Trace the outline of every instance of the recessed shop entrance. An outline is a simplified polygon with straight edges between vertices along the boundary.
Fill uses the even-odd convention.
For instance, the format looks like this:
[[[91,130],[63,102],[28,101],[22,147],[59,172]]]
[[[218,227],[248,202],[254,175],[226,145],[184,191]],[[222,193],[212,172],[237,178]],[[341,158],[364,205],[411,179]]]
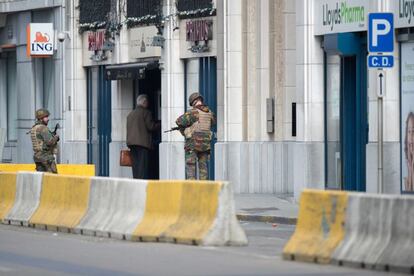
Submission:
[[[366,43],[366,36],[361,33],[346,33],[344,34],[325,35],[323,44],[325,52],[325,108],[325,176],[326,188],[332,189],[366,191],[366,146],[368,139],[367,89],[367,79],[366,58],[367,54]]]
[[[150,104],[149,108],[152,114],[153,120],[157,121],[161,121],[161,72],[159,68],[152,69],[147,69],[143,71],[143,75],[138,79],[134,79],[133,82],[134,108],[136,107],[136,103],[135,99],[141,94],[145,94],[149,97]],[[159,145],[161,142],[161,128],[157,131],[153,132],[152,139],[153,147],[150,152],[149,165],[149,179],[159,179]]]

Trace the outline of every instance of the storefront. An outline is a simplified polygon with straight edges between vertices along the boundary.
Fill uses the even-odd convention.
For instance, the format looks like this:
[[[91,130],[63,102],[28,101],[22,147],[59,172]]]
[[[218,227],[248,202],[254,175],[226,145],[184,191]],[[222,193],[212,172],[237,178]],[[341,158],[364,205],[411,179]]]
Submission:
[[[335,1],[322,1],[316,1],[315,12],[315,34],[321,38],[324,53],[323,57],[324,71],[324,107],[325,159],[325,188],[330,189],[366,191],[366,146],[368,142],[368,106],[367,67],[366,63],[367,55],[367,46],[366,25],[369,9],[369,1],[343,1],[339,3]]]
[[[0,4],[1,11],[5,12],[0,14],[0,127],[6,130],[6,140],[1,162],[14,163],[29,163],[33,162],[31,142],[27,134],[35,122],[34,114],[37,108],[47,108],[51,113],[49,126],[53,127],[58,121],[62,126],[63,110],[63,102],[64,78],[63,71],[64,44],[54,39],[54,34],[62,31],[64,20],[61,16],[64,8],[58,4],[44,3],[44,6],[35,5],[30,1],[21,1],[17,7],[14,3]],[[61,155],[58,153],[58,161],[61,161]]]
[[[155,120],[161,120],[161,71],[159,67],[159,61],[161,57],[162,38],[159,45],[154,45],[154,41],[160,38],[160,31],[156,26],[161,20],[161,1],[127,1],[127,10],[120,12],[118,17],[111,17],[114,13],[115,8],[110,1],[104,1],[95,14],[97,7],[93,2],[81,1],[79,29],[81,33],[83,48],[83,58],[82,65],[85,69],[86,76],[87,126],[87,157],[88,163],[95,164],[97,175],[104,176],[131,176],[132,170],[127,167],[119,167],[119,154],[121,149],[126,147],[126,117],[136,106],[136,98],[141,94],[147,94],[150,101],[150,109]],[[150,179],[159,179],[159,152],[158,145],[161,139],[160,131],[153,136],[153,148],[150,154]]]
[[[400,73],[400,91],[399,95],[400,99],[399,103],[400,135],[401,189],[401,193],[414,193],[414,110],[414,22],[412,18],[412,13],[409,6],[406,1],[393,1],[391,4],[391,10],[394,15],[397,41],[399,45],[398,49],[400,60],[400,65],[399,69]]]

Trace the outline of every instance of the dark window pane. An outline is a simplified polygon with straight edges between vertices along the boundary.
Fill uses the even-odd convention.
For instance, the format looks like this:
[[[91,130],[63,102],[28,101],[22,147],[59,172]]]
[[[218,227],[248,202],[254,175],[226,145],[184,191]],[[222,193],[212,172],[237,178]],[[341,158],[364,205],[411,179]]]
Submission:
[[[80,0],[80,22],[81,24],[86,23],[90,23],[107,21],[107,16],[110,11],[111,4],[111,0]]]
[[[178,0],[177,3],[177,7],[178,11],[188,11],[207,8],[212,8],[212,0]]]
[[[158,15],[162,13],[162,0],[128,0],[127,5],[127,17],[135,17],[137,18],[142,17],[148,15]]]

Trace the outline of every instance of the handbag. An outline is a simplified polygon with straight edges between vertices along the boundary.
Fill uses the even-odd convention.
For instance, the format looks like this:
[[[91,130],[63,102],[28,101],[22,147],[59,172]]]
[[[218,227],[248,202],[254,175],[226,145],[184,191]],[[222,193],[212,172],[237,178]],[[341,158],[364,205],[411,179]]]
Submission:
[[[120,152],[120,166],[124,166],[131,167],[132,165],[132,160],[131,153],[129,149],[122,149]]]

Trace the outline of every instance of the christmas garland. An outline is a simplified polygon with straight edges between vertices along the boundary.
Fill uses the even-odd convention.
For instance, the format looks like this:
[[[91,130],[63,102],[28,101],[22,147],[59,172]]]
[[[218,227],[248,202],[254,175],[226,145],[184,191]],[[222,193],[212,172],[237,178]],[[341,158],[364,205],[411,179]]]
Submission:
[[[177,13],[179,18],[182,19],[192,18],[199,17],[215,16],[216,14],[216,8],[212,7],[210,8],[206,8],[194,10],[182,11],[178,11]]]
[[[85,23],[79,24],[79,33],[81,34],[85,32],[86,31],[94,31],[98,29],[106,28],[108,22],[100,21],[102,22]]]
[[[128,17],[125,21],[126,24],[128,28],[133,28],[131,27],[146,25],[155,24],[161,22],[161,20],[162,16],[158,14],[154,14],[150,15],[151,14],[140,17]]]
[[[110,26],[110,29],[119,33],[119,32],[122,27],[123,23],[129,28],[146,25],[156,24],[164,21],[162,16],[163,15],[157,14],[149,14],[144,16],[138,17],[129,17],[122,23],[116,25],[118,26]],[[184,19],[200,17],[215,16],[216,14],[216,8],[212,7],[210,8],[206,8],[194,10],[179,11],[175,14],[181,19]],[[79,24],[79,33],[81,34],[86,31],[94,31],[98,29],[107,28],[109,23],[110,22],[100,21],[102,22],[85,23]],[[168,16],[164,19],[167,19],[171,16]]]

